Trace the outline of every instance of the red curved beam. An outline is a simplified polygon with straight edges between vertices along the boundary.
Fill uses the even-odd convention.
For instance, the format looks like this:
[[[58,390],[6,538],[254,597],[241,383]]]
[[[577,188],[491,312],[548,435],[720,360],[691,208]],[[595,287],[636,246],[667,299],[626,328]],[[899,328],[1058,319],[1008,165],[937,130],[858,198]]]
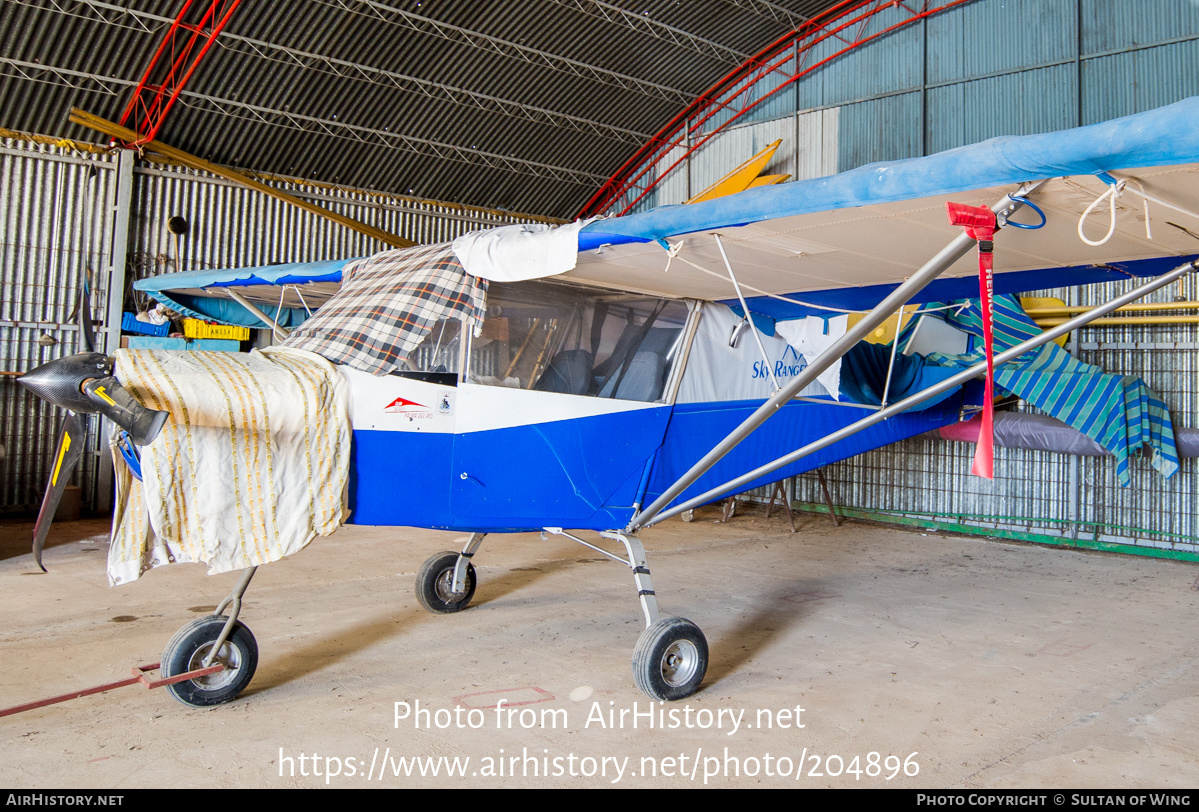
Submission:
[[[239,5],[242,0],[211,0],[199,23],[187,23],[186,18],[194,0],[186,0],[170,26],[125,109],[119,123],[136,131],[139,135],[137,141],[126,146],[138,146],[154,139],[182,90]]]
[[[803,77],[856,48],[909,24],[971,0],[950,0],[933,6],[926,0],[921,11],[912,10],[901,0],[843,0],[794,31],[770,44],[723,78],[672,119],[613,175],[580,210],[576,218],[608,213],[650,173],[664,154],[686,143],[689,137],[700,134],[686,149],[684,154],[647,182],[635,198],[614,213],[618,216],[628,213],[663,179],[713,137],[758,105]],[[733,99],[771,73],[778,72],[794,57],[798,60],[814,46],[834,36],[847,45],[820,61],[797,70],[769,92],[739,108],[733,108]],[[873,16],[889,7],[903,7],[911,16],[881,30],[865,35],[866,25]],[[730,117],[709,132],[703,132],[703,125],[719,112],[734,109]],[[856,25],[858,30],[847,37],[841,33]]]

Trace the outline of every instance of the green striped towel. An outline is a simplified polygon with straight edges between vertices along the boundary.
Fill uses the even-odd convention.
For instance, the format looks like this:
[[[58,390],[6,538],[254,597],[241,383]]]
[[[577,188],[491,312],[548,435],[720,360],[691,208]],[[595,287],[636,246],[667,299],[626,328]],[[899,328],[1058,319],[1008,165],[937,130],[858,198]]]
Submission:
[[[995,382],[1002,392],[1019,397],[1095,440],[1116,456],[1118,482],[1125,487],[1130,486],[1129,456],[1145,445],[1151,449],[1151,465],[1168,479],[1178,470],[1178,458],[1169,411],[1164,402],[1137,377],[1109,374],[1095,366],[1079,362],[1055,343],[1049,343],[996,369]],[[1042,333],[1041,329],[1026,315],[1015,296],[1001,295],[994,297],[994,342],[996,354]],[[948,323],[981,338],[982,324],[978,298],[953,302],[963,307],[958,311],[942,310]],[[942,366],[968,367],[983,359],[982,346],[967,354],[956,356],[933,353],[926,360]]]

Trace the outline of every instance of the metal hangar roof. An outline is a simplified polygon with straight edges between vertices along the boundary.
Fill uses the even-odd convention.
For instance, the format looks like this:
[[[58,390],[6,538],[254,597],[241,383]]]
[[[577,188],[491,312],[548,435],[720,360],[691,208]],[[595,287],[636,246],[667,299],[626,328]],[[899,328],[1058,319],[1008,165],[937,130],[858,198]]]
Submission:
[[[163,123],[157,139],[217,163],[376,190],[568,219],[607,178],[664,124],[750,56],[822,12],[846,4],[827,0],[524,0],[520,3],[432,0],[256,0],[239,5]],[[66,122],[71,106],[117,120],[185,0],[8,0],[0,6],[0,127],[95,142],[99,135]],[[196,7],[229,0],[195,0]]]

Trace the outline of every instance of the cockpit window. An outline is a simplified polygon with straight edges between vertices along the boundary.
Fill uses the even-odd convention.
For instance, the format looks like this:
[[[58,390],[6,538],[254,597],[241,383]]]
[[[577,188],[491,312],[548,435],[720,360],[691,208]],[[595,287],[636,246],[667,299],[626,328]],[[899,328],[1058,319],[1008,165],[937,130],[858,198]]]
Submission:
[[[486,316],[479,335],[472,339],[468,379],[475,383],[578,395],[650,402],[662,399],[669,371],[677,358],[689,307],[682,301],[577,288],[573,286],[538,281],[518,283],[494,283],[489,287]]]
[[[461,341],[464,327],[463,322],[459,317],[442,319],[434,324],[428,335],[409,355],[407,360],[409,368],[425,372],[455,373],[459,370]]]
[[[461,368],[461,349],[466,320],[457,316],[437,320],[419,345],[410,351],[400,367],[391,373],[396,376],[426,381],[445,386],[456,386]]]

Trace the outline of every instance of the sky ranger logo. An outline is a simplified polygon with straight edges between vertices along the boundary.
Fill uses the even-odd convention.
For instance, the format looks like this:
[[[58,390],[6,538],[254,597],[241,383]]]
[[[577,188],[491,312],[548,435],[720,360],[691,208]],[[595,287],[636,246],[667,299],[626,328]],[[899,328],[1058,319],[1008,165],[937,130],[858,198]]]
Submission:
[[[400,414],[407,417],[411,420],[420,419],[431,419],[433,415],[432,410],[426,406],[406,399],[402,397],[398,397],[383,410],[387,413]]]
[[[776,378],[783,378],[794,377],[807,367],[806,359],[797,354],[793,347],[788,345],[781,359],[775,362],[773,371]],[[770,369],[765,361],[758,360],[753,364],[752,379],[766,378],[770,377]]]

